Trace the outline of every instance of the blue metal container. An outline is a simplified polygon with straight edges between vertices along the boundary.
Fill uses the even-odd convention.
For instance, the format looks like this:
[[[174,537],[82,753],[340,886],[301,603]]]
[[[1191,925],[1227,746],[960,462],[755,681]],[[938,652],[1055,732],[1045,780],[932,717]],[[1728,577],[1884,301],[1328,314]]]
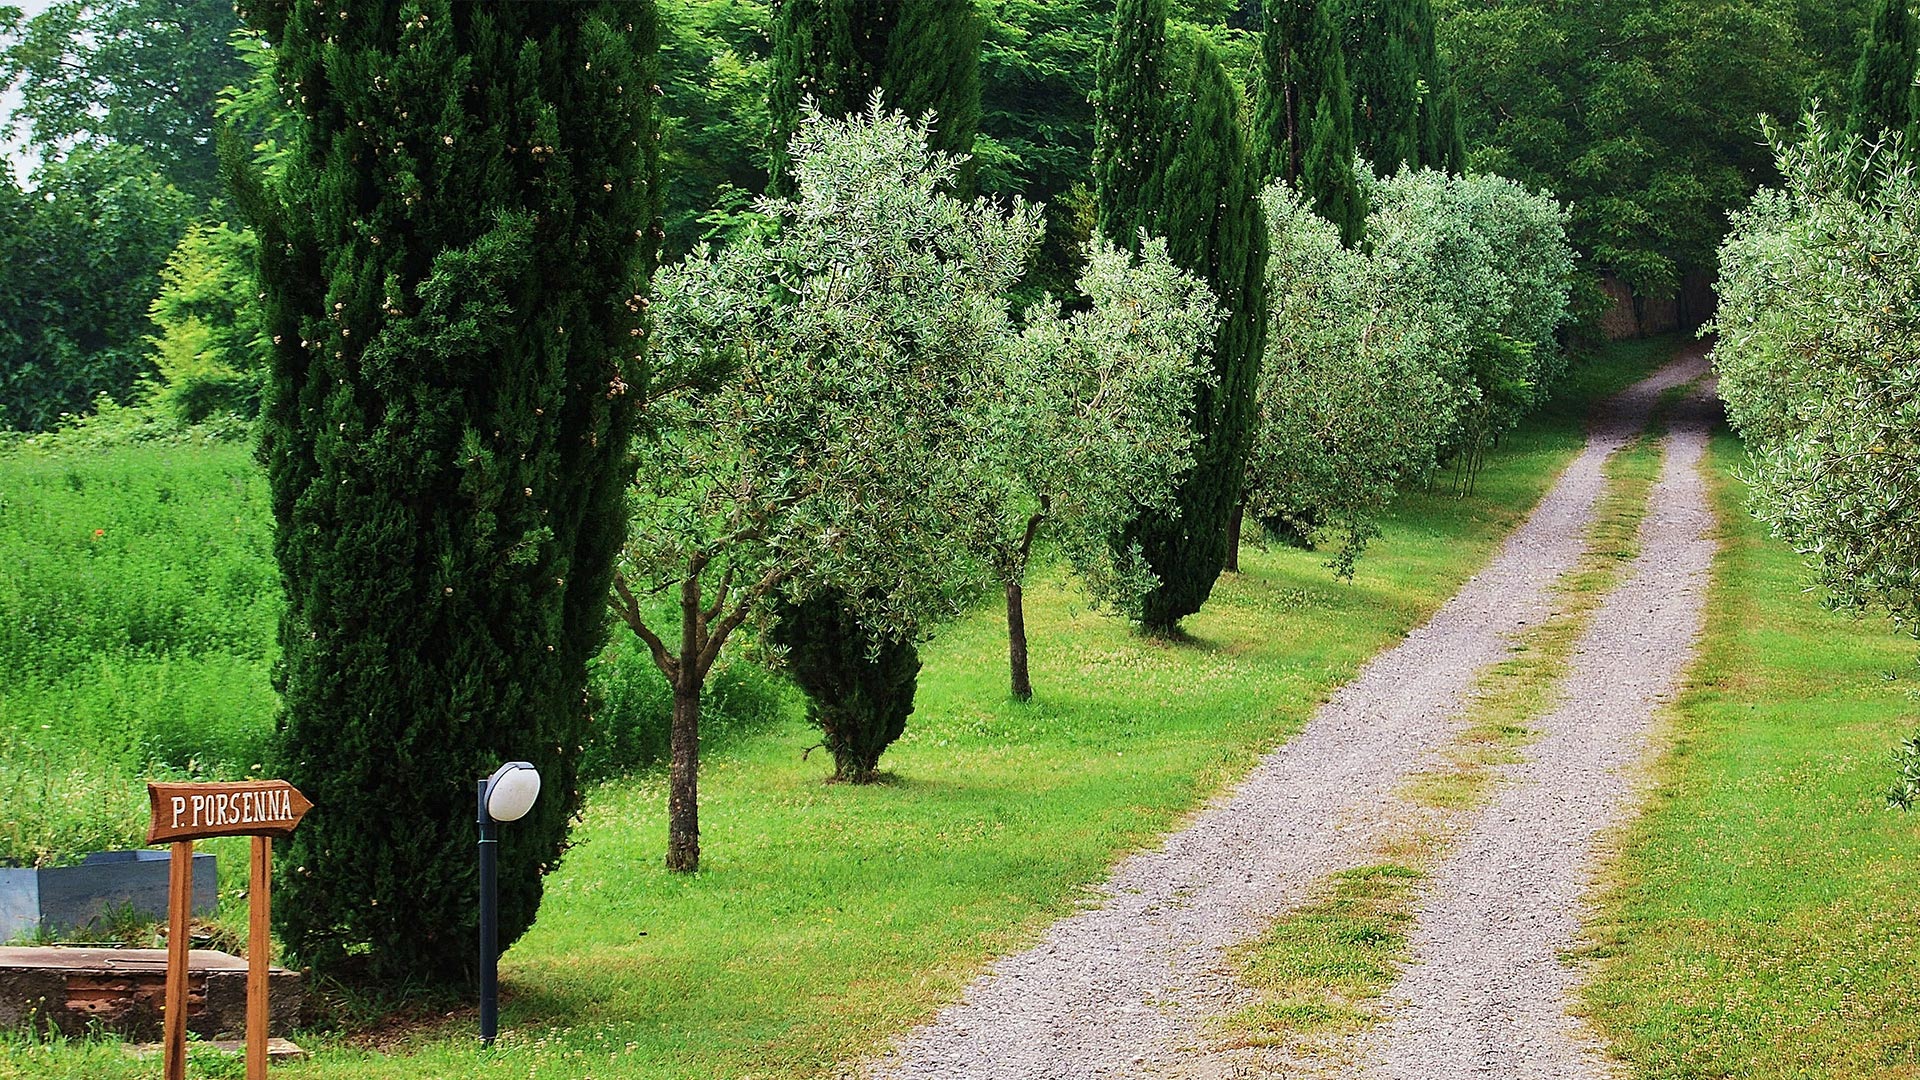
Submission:
[[[41,868],[0,868],[0,942],[43,935],[51,936],[104,927],[118,914],[128,910],[143,917],[163,922],[167,914],[169,883],[169,852],[160,850],[95,852],[76,866]],[[216,860],[212,854],[194,854],[192,911],[197,915],[210,915],[217,906]]]

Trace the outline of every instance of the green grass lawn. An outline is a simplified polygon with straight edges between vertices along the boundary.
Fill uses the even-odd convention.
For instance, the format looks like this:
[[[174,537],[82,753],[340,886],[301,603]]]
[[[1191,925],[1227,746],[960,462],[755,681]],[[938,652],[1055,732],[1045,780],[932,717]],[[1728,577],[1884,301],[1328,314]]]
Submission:
[[[1350,583],[1335,581],[1313,553],[1249,550],[1178,645],[1145,639],[1089,609],[1068,581],[1046,576],[1028,593],[1036,701],[1017,705],[1006,694],[1004,630],[994,610],[961,621],[927,647],[917,713],[883,763],[892,780],[866,789],[823,784],[831,764],[802,754],[817,738],[794,714],[731,739],[706,759],[702,782],[703,872],[688,878],[664,872],[664,779],[652,771],[606,784],[590,794],[572,852],[552,879],[538,925],[503,959],[505,1040],[483,1067],[466,1016],[420,1026],[371,1050],[368,1035],[303,1034],[313,1058],[275,1071],[290,1077],[472,1076],[481,1070],[532,1077],[792,1077],[828,1074],[837,1063],[872,1052],[953,997],[993,957],[1021,946],[1084,899],[1118,857],[1164,833],[1290,734],[1369,657],[1413,628],[1481,567],[1580,445],[1584,400],[1623,385],[1671,350],[1671,342],[1620,349],[1576,374],[1581,399],[1506,439],[1469,500],[1442,493],[1407,495]],[[0,1074],[103,1080],[147,1074],[111,1044],[34,1045],[0,1041]]]
[[[1593,950],[1603,961],[1586,997],[1600,1030],[1638,1077],[1653,1078],[1909,1078],[1920,1076],[1920,814],[1887,810],[1884,797],[1894,778],[1891,752],[1920,722],[1916,645],[1876,619],[1857,620],[1826,610],[1807,590],[1807,569],[1744,511],[1744,488],[1730,473],[1743,462],[1740,444],[1726,435],[1715,440],[1711,456],[1724,531],[1700,660],[1669,720],[1671,748],[1659,769],[1648,811],[1625,838]]]

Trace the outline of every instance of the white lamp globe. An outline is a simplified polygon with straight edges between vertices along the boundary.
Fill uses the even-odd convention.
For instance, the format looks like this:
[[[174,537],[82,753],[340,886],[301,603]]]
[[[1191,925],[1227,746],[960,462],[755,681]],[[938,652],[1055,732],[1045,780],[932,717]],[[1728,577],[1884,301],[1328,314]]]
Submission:
[[[486,803],[488,815],[497,822],[509,822],[518,820],[526,815],[540,793],[541,781],[537,770],[528,762],[510,762],[501,766],[489,779]]]

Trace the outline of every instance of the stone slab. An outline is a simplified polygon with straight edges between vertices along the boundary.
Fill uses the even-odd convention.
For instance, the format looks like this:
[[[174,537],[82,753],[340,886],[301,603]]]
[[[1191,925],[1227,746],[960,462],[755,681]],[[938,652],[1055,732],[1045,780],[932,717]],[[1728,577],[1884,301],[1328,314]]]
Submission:
[[[298,1060],[306,1057],[306,1052],[291,1041],[283,1038],[271,1038],[268,1042],[267,1052],[270,1061],[279,1062]],[[223,1039],[200,1043],[196,1045],[209,1045],[221,1052],[238,1055],[245,1053],[245,1043],[243,1039]],[[127,1044],[126,1050],[137,1057],[144,1058],[158,1057],[163,1051],[163,1044],[158,1042]]]
[[[44,947],[0,947],[0,1029],[52,1029],[73,1037],[98,1029],[137,1039],[158,1039],[163,1010],[166,969],[166,950]],[[246,960],[214,949],[189,951],[187,1029],[207,1040],[244,1037],[246,1018]],[[276,966],[269,973],[269,1034],[286,1035],[296,1027],[304,995],[299,974]]]

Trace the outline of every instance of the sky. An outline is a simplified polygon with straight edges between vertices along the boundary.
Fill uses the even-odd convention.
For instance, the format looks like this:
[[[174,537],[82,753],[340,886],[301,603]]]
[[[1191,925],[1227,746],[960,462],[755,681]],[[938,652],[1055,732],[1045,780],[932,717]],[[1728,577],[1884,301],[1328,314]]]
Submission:
[[[33,163],[30,155],[26,155],[16,140],[10,140],[0,145],[0,151],[19,179],[24,180],[24,175]],[[0,6],[13,6],[21,9],[25,17],[29,18],[51,6],[54,0],[0,0]],[[0,94],[0,117],[10,117],[19,100],[17,93],[10,90]]]

